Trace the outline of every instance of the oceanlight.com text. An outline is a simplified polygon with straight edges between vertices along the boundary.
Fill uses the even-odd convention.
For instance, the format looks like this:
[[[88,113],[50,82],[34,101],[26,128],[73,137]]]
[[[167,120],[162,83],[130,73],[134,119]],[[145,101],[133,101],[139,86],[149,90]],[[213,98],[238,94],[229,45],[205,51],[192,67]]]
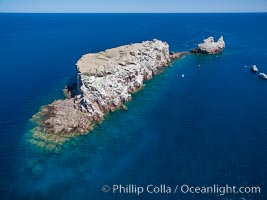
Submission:
[[[132,184],[125,185],[119,184],[115,184],[111,185],[103,185],[102,187],[102,191],[106,193],[121,194],[133,194],[140,195],[144,193],[155,194],[179,194],[177,193],[184,194],[213,194],[223,196],[229,194],[260,194],[262,189],[258,186],[241,186],[239,187],[226,184],[227,185],[220,185],[216,184],[208,186],[197,186],[189,185],[185,184],[172,186],[165,184],[155,185],[151,184],[144,186]]]
[[[229,186],[228,184],[224,186],[215,185],[215,184],[211,186],[190,186],[185,184],[180,186],[180,190],[182,193],[201,194],[218,194],[222,196],[226,194],[260,194],[261,192],[261,188],[257,186],[243,186],[239,187],[235,186]]]

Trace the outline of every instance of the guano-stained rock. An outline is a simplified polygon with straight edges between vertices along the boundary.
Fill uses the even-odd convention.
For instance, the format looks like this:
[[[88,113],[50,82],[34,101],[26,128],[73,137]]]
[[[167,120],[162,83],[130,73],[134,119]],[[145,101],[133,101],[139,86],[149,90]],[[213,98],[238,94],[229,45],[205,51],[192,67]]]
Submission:
[[[28,139],[29,142],[46,150],[58,152],[63,144],[71,138],[80,135],[86,134],[93,129],[94,124],[101,122],[110,111],[114,111],[120,108],[126,110],[124,103],[131,100],[131,94],[142,88],[145,80],[150,79],[165,67],[170,64],[171,59],[179,58],[187,53],[183,52],[170,55],[169,50],[169,45],[165,42],[154,39],[153,41],[147,41],[140,43],[122,46],[110,49],[97,53],[90,53],[82,56],[76,64],[78,72],[77,79],[77,90],[73,90],[73,86],[65,88],[64,92],[68,98],[64,100],[57,100],[50,104],[41,108],[40,112],[33,116],[32,120],[36,123],[36,127],[32,130],[32,134]]]
[[[215,42],[213,37],[210,37],[206,39],[204,39],[204,42],[199,44],[198,43],[198,48],[192,49],[191,52],[194,53],[212,54],[216,54],[221,52],[223,51],[225,47],[225,43],[223,37],[224,36],[220,36],[220,37],[217,42]]]

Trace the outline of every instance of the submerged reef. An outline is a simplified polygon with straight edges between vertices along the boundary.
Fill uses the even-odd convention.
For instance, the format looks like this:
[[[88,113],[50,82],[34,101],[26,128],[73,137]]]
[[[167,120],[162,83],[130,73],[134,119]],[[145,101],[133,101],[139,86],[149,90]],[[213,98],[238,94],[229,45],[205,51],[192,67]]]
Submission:
[[[131,94],[137,91],[143,87],[144,81],[150,79],[165,67],[170,65],[171,60],[178,59],[189,52],[185,52],[169,53],[169,45],[165,42],[155,39],[152,41],[147,41],[118,47],[110,49],[97,53],[90,53],[82,56],[76,64],[78,73],[77,78],[77,82],[72,85],[65,87],[64,92],[67,98],[64,100],[57,100],[48,105],[42,107],[38,113],[33,116],[31,120],[37,125],[32,129],[29,137],[27,137],[28,142],[45,150],[55,152],[59,152],[63,144],[73,137],[86,134],[92,130],[95,124],[102,122],[105,117],[109,112],[121,109],[126,109],[124,104],[131,100]]]

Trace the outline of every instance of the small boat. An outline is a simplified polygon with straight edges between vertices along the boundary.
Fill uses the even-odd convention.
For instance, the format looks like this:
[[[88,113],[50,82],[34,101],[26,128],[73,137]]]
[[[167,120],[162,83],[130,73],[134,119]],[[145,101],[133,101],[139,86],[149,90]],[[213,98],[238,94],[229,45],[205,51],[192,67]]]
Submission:
[[[259,73],[258,76],[263,79],[267,80],[267,75],[264,73]]]

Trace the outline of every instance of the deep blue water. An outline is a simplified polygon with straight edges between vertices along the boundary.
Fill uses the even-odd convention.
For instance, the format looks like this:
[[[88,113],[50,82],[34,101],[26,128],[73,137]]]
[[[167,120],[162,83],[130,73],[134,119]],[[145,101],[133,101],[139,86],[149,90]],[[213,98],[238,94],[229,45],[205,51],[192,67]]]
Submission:
[[[267,81],[262,80],[243,66],[256,64],[261,71],[267,72],[267,25],[267,14],[260,14],[0,14],[0,83],[1,87],[0,112],[0,199],[94,199],[188,199],[192,200],[213,199],[267,199],[267,177]],[[226,42],[226,50],[221,55],[190,55],[178,61],[147,83],[144,89],[133,96],[133,100],[128,104],[129,112],[114,112],[91,133],[84,137],[74,139],[66,145],[59,155],[46,154],[28,147],[23,139],[29,128],[28,119],[38,111],[41,106],[63,97],[62,92],[63,86],[76,74],[75,63],[84,53],[96,52],[121,45],[157,38],[169,42],[171,50],[178,51],[188,50],[210,35],[217,37],[222,34]],[[120,184],[134,184],[144,186],[148,184],[166,184],[172,186],[185,184],[204,186],[212,185],[261,186],[261,194],[231,195],[225,196],[192,194],[159,195],[143,194],[139,196],[132,194],[114,194],[101,192],[102,185]]]

